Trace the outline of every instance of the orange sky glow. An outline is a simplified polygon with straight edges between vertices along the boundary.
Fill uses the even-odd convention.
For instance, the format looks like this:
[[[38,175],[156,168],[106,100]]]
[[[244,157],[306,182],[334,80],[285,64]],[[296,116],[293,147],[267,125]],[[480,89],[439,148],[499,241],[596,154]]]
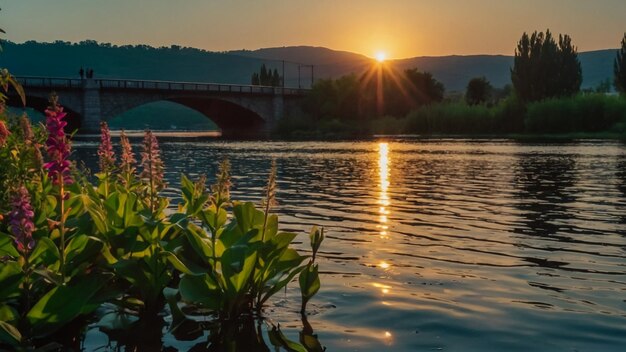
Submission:
[[[524,31],[544,30],[549,27],[554,33],[569,33],[581,51],[616,47],[626,28],[623,16],[626,11],[626,1],[620,0],[436,0],[405,0],[371,1],[323,0],[309,1],[299,0],[217,1],[195,0],[176,1],[166,0],[118,0],[96,1],[72,0],[5,1],[0,14],[1,27],[7,31],[6,39],[18,42],[29,40],[46,41],[60,40],[75,41],[90,39],[117,44],[144,44],[159,46],[175,44],[217,51],[298,45],[323,46],[338,50],[352,51],[372,57],[383,51],[389,59],[417,56],[434,56],[456,54],[513,54],[516,42]]]

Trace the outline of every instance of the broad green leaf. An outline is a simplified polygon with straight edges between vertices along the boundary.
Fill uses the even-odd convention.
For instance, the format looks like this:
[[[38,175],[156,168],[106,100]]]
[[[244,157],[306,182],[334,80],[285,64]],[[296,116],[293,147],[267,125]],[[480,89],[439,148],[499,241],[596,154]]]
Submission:
[[[99,302],[91,302],[91,298],[95,296],[100,289],[108,282],[107,277],[99,275],[75,278],[75,282],[71,283],[66,286],[57,286],[44,295],[31,309],[26,316],[36,336],[43,336],[52,333],[57,329],[68,323],[80,315],[88,313],[97,307]]]
[[[65,247],[65,255],[66,263],[70,262],[79,254],[84,251],[89,241],[89,237],[86,235],[79,235],[73,237]]]
[[[249,279],[255,267],[257,256],[256,251],[249,247],[241,246],[235,246],[225,250],[221,258],[223,276],[226,282],[228,290],[232,294],[238,294],[242,292],[244,287],[249,281]]]
[[[278,292],[283,288],[290,282],[291,282],[296,275],[302,271],[306,267],[299,267],[289,273],[286,277],[281,280],[276,281],[272,280],[269,281],[265,284],[269,287],[266,287],[266,292],[261,300],[261,305],[266,301],[272,296]],[[279,279],[285,275],[276,276]]]
[[[36,265],[42,264],[49,265],[54,262],[60,260],[60,253],[55,243],[47,237],[43,237],[38,240],[36,245],[30,255],[30,259],[31,264]]]
[[[187,227],[187,231],[185,231],[186,236],[191,246],[198,255],[208,264],[208,258],[211,258],[213,255],[212,245],[210,239],[206,237],[202,229],[196,225],[190,222]]]
[[[4,233],[0,233],[0,257],[9,256],[15,258],[19,257],[19,254],[17,250],[14,245],[14,240],[8,234]]]
[[[201,305],[209,309],[216,310],[220,309],[223,295],[217,284],[208,274],[198,276],[194,275],[183,275],[180,280],[179,289],[182,299],[187,302]]]
[[[266,223],[265,234],[265,241],[269,241],[275,237],[278,231],[278,219],[277,215],[273,214],[269,215],[268,214],[267,225]]]
[[[0,321],[11,322],[12,322],[18,319],[19,315],[17,311],[12,307],[8,305],[0,305]]]
[[[24,277],[21,266],[16,262],[8,262],[0,265],[0,296],[3,300],[6,299],[18,296],[20,295],[20,285]]]
[[[196,265],[192,263],[185,263],[180,259],[173,253],[168,251],[164,251],[160,253],[171,263],[174,268],[182,273],[186,274],[195,275],[200,275],[206,272]]]
[[[314,265],[309,265],[300,273],[299,280],[302,298],[302,307],[303,311],[307,303],[319,290],[321,285],[320,283],[317,264],[312,264]]]
[[[286,247],[294,240],[297,235],[293,233],[282,232],[280,233],[279,233],[271,239],[271,242],[276,245],[277,248],[281,248]]]

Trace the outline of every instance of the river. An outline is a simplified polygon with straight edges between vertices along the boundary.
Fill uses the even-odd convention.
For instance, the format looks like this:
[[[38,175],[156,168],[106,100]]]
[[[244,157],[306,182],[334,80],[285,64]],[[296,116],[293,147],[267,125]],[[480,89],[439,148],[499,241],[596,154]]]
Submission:
[[[323,226],[328,237],[321,248],[322,289],[309,305],[309,320],[321,343],[331,351],[488,351],[616,351],[626,347],[626,145],[612,141],[578,141],[566,143],[519,143],[511,140],[391,139],[345,142],[229,142],[212,139],[161,139],[169,188],[164,192],[177,199],[180,173],[192,175],[207,174],[213,181],[219,161],[226,157],[232,162],[233,199],[260,202],[272,159],[276,159],[278,170],[278,208],[281,229],[300,232],[298,247],[308,247],[306,232],[313,225]],[[301,327],[297,283],[292,283],[285,294],[279,294],[265,313],[296,341]],[[75,157],[95,169],[97,142],[75,142]],[[163,343],[184,349],[184,345],[165,337]]]

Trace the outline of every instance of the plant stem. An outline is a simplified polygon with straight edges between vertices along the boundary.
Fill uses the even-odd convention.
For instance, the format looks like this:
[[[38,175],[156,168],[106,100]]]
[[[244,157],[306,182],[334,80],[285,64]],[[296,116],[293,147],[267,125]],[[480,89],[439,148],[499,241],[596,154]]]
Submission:
[[[65,203],[64,178],[62,173],[59,173],[58,177],[58,181],[60,185],[60,215],[61,213],[59,232],[60,230],[60,267],[61,281],[64,285],[65,281],[65,216],[66,218],[65,209]]]

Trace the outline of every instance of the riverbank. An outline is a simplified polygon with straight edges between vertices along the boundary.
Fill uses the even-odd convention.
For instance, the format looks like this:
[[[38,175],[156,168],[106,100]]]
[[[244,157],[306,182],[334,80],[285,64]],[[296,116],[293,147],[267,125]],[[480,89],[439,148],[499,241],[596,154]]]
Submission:
[[[579,139],[626,139],[626,101],[623,97],[600,94],[582,94],[574,97],[551,99],[525,104],[512,96],[492,106],[480,105],[468,105],[464,103],[454,102],[439,103],[420,107],[403,116],[386,116],[362,119],[352,116],[342,116],[338,118],[311,115],[282,120],[277,126],[274,137],[289,139],[340,139],[369,137],[375,135],[413,135],[433,137],[490,138],[538,139]]]

